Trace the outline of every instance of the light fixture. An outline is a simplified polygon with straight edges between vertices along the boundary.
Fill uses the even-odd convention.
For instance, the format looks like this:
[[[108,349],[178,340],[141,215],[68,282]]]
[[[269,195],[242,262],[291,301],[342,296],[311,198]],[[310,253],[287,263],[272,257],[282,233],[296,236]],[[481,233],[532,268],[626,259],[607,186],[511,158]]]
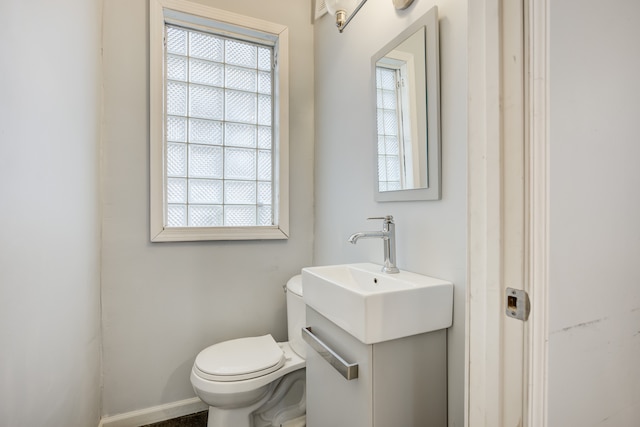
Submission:
[[[351,20],[358,12],[367,0],[325,0],[325,4],[328,12],[332,15],[334,15],[336,20],[336,26],[341,34]],[[400,10],[405,9],[411,5],[414,0],[392,0],[396,9]]]
[[[326,0],[325,2],[327,10],[330,14],[335,16],[336,22],[336,26],[341,33],[351,20],[357,13],[367,0],[361,0],[358,4],[358,0]]]

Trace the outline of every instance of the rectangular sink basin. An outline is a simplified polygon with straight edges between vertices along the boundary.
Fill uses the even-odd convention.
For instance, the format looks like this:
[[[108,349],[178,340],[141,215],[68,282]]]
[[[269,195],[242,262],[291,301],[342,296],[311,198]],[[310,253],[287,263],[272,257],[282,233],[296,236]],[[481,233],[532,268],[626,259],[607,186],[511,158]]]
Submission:
[[[370,263],[360,263],[303,268],[302,273],[303,297],[306,304],[365,344],[371,344],[447,328],[452,325],[453,294],[453,284],[447,281],[401,270],[398,274],[386,274],[381,272],[381,266]]]

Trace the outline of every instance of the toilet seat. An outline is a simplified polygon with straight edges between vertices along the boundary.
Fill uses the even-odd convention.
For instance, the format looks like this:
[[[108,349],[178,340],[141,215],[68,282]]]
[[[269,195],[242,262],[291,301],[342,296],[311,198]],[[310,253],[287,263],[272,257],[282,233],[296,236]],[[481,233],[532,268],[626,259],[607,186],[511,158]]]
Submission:
[[[226,382],[240,381],[263,376],[278,370],[285,364],[285,355],[282,349],[270,334],[265,336],[235,339],[212,345],[201,351],[196,358],[194,368],[201,378],[213,381]]]
[[[190,379],[194,388],[205,394],[212,394],[220,396],[225,395],[230,395],[255,391],[259,388],[265,386],[289,373],[305,367],[305,360],[303,359],[291,349],[289,342],[282,342],[277,344],[284,351],[285,363],[281,368],[269,373],[249,379],[233,381],[219,381],[207,379],[205,374],[194,364],[191,371]]]

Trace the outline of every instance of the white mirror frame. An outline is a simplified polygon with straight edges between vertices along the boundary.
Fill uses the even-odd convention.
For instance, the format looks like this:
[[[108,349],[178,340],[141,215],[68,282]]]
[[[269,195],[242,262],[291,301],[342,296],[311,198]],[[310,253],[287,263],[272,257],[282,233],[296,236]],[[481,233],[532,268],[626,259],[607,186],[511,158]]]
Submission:
[[[428,182],[425,188],[379,192],[378,179],[378,154],[377,149],[373,149],[374,173],[374,190],[375,200],[379,202],[396,201],[441,200],[441,180],[440,91],[439,38],[438,10],[435,6],[426,13],[376,53],[371,60],[373,100],[376,100],[375,74],[376,63],[389,52],[422,27],[426,29],[426,77],[427,99],[427,172]],[[374,101],[373,108],[374,125],[377,124],[376,104]],[[378,144],[374,141],[375,147]]]

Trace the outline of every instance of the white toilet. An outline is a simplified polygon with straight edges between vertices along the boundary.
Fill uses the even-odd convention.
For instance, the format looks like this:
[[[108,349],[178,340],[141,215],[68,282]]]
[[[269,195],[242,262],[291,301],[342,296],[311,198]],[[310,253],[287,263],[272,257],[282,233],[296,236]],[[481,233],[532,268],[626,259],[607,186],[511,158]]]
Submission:
[[[194,362],[190,378],[195,392],[200,399],[209,405],[208,427],[305,427],[306,399],[305,361],[306,353],[300,329],[305,326],[305,305],[302,298],[302,285],[301,276],[297,275],[290,279],[286,286],[287,313],[289,342],[276,343],[271,335],[236,339],[215,344],[201,351]]]

